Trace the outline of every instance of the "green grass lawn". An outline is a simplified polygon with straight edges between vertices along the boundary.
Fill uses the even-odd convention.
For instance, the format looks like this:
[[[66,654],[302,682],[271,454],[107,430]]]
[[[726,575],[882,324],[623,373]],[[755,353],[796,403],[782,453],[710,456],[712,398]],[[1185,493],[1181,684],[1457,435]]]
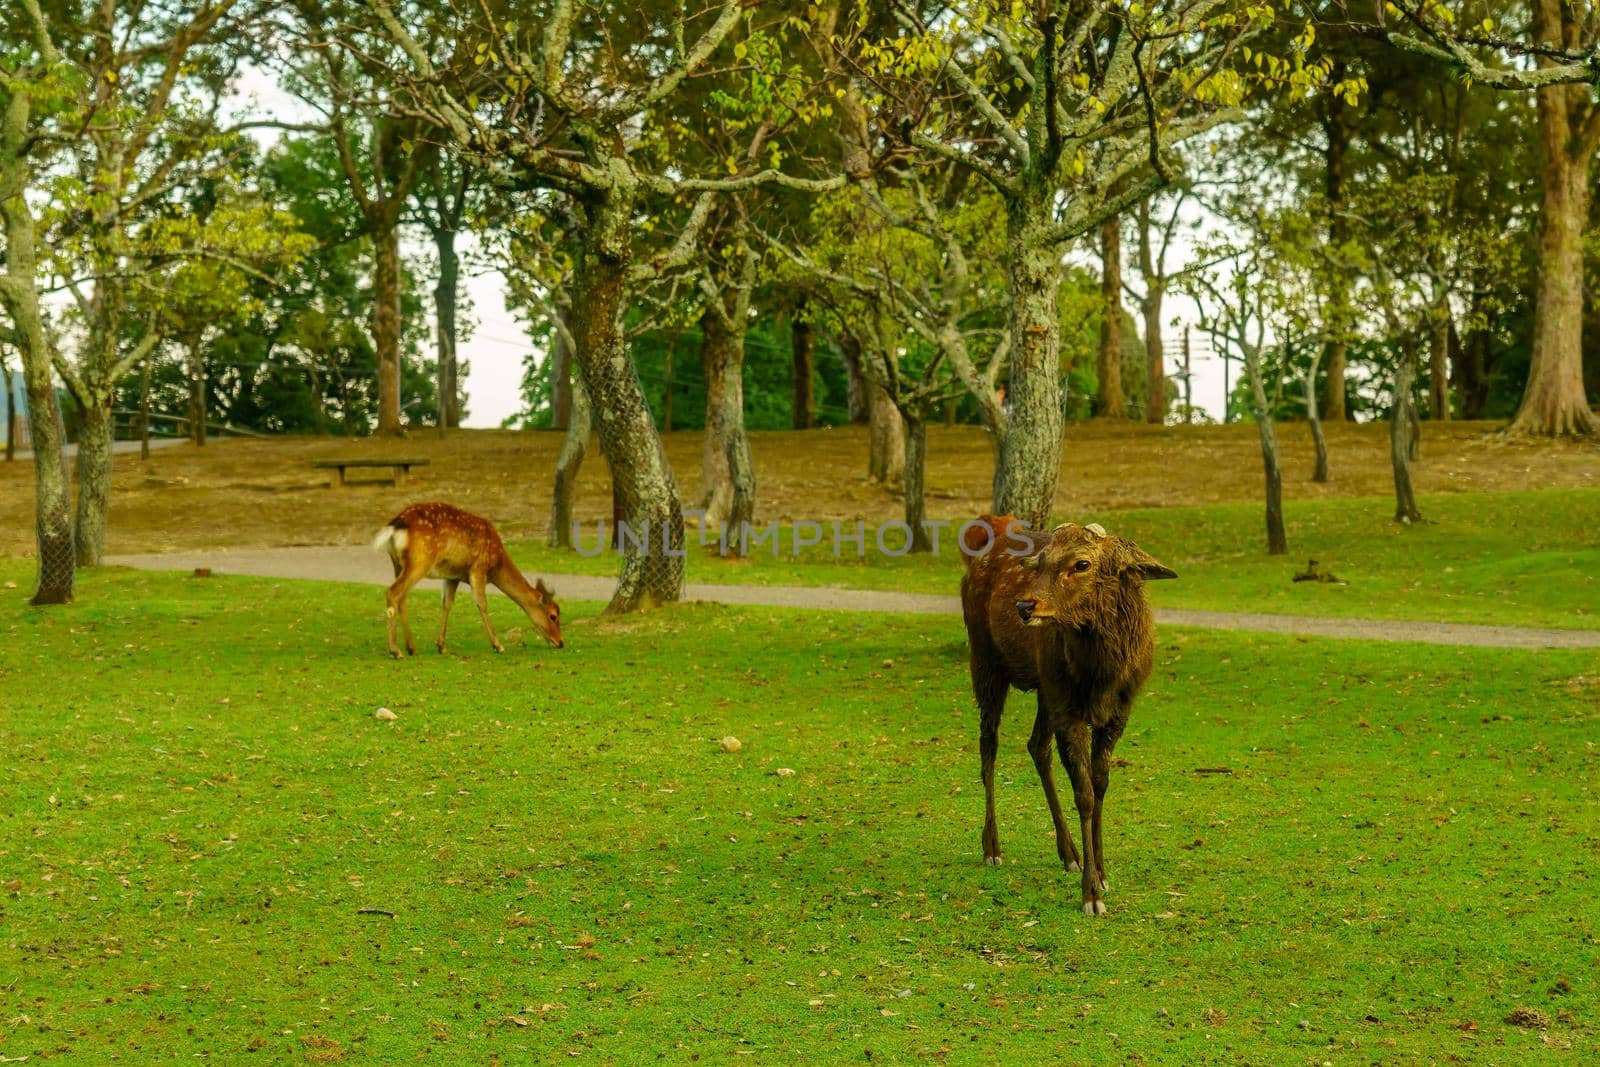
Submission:
[[[1258,503],[1073,515],[1075,521],[1103,523],[1109,530],[1130,537],[1180,572],[1180,580],[1151,586],[1158,605],[1183,608],[1593,629],[1600,628],[1600,490],[1546,490],[1503,494],[1453,494],[1425,497],[1422,504],[1428,523],[1408,528],[1390,522],[1392,502],[1386,499],[1346,499],[1287,503],[1286,521],[1290,550],[1288,557],[1266,556],[1263,510]],[[785,527],[778,557],[766,542],[746,561],[727,562],[696,546],[691,549],[689,580],[699,582],[830,586],[954,594],[963,566],[950,531],[944,533],[938,557],[879,554],[869,528],[864,559],[851,542],[841,543],[845,558],[835,558],[831,525],[822,545],[793,556],[794,531]],[[512,548],[524,568],[549,573],[615,574],[615,555],[586,556],[525,541]],[[1311,557],[1349,585],[1292,582]],[[898,534],[887,534],[886,543],[895,550],[902,544]],[[596,533],[589,529],[584,544],[592,551]]]
[[[469,607],[457,608],[454,653],[388,661],[378,591],[354,586],[106,571],[83,577],[78,606],[39,612],[23,605],[24,587],[0,594],[0,1058],[160,1058],[441,1059],[446,1062],[756,1058],[775,1062],[1163,1062],[1596,1062],[1600,1027],[1600,664],[1595,656],[1338,642],[1163,630],[1156,674],[1123,742],[1108,808],[1109,916],[1084,918],[1075,881],[1059,870],[1025,741],[1033,701],[1015,696],[1003,738],[999,805],[1006,866],[982,866],[975,726],[958,623],[948,619],[683,607],[615,621],[572,610],[565,652],[534,643],[504,599],[494,601],[508,654],[491,655]],[[419,637],[438,618],[434,598],[416,598]],[[0,577],[27,586],[28,567],[6,561]],[[1522,1008],[1543,1027],[1507,1023]]]

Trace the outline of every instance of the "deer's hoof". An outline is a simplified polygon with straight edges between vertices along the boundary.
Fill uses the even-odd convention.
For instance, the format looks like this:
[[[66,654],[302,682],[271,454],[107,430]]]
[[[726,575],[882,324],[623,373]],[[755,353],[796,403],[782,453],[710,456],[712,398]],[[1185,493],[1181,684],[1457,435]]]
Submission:
[[[392,658],[397,660],[401,658],[401,653],[396,649],[390,649],[389,654]]]
[[[1067,861],[1066,870],[1070,873],[1079,873],[1082,869],[1082,865],[1078,860]]]
[[[1103,901],[1098,899],[1092,900],[1085,900],[1083,904],[1083,911],[1085,915],[1090,916],[1102,915],[1106,913],[1106,907]]]
[[[495,645],[493,650],[497,653],[505,653],[505,647],[502,645]]]
[[[997,855],[986,856],[984,860],[985,865],[990,866],[1001,866],[1003,862],[1002,856]]]

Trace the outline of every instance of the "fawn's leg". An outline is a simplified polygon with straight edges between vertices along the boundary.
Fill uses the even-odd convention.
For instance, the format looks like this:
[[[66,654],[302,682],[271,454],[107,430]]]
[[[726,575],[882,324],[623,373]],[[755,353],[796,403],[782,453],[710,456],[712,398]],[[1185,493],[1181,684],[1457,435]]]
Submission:
[[[491,645],[496,652],[503,653],[505,649],[496,635],[490,619],[488,608],[486,590],[487,583],[485,574],[475,571],[470,576],[471,585],[475,600],[485,629],[490,639]]]
[[[415,648],[411,636],[406,608],[408,594],[411,588],[425,576],[428,566],[425,561],[418,559],[416,564],[406,564],[386,593],[386,615],[389,653],[395,658],[401,658],[396,642],[397,621],[403,631],[407,653],[415,655]]]
[[[1092,733],[1091,774],[1095,797],[1093,821],[1093,848],[1100,891],[1104,891],[1108,888],[1101,832],[1104,801],[1109,783],[1109,769],[1112,752],[1125,727],[1126,715],[1113,718],[1105,727],[1096,727]]]
[[[1058,856],[1068,872],[1081,870],[1081,863],[1070,833],[1065,823],[1053,777],[1052,754],[1052,731],[1045,696],[1041,691],[1038,698],[1038,709],[1033,731],[1028,744],[1029,753],[1033,758],[1047,801],[1055,832]]]
[[[1001,865],[1002,859],[996,821],[994,794],[994,769],[998,746],[998,733],[1010,682],[1002,675],[974,659],[972,670],[973,685],[980,711],[980,741],[981,775],[985,791],[985,819],[982,836],[984,862],[989,865]]]
[[[443,584],[441,622],[436,644],[437,650],[442,654],[446,652],[446,633],[449,616],[461,581],[453,579],[447,579]]]
[[[1058,733],[1062,761],[1071,778],[1080,821],[1083,849],[1082,897],[1084,914],[1089,915],[1105,914],[1098,877],[1098,863],[1094,846],[1093,826],[1096,801],[1091,774],[1091,743],[1088,724],[1075,721]]]

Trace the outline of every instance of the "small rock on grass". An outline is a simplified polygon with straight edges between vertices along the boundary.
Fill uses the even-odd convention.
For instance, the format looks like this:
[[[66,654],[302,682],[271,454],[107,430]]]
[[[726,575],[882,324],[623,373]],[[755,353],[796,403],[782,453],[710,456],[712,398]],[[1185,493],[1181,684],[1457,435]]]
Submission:
[[[742,742],[736,737],[731,734],[720,739],[720,744],[723,751],[730,753],[735,753],[741,750],[742,746]]]
[[[380,707],[373,713],[375,718],[381,721],[395,721],[398,717],[396,713],[386,707]]]
[[[778,777],[793,777],[795,773],[794,769],[786,767],[779,767],[775,772]]]

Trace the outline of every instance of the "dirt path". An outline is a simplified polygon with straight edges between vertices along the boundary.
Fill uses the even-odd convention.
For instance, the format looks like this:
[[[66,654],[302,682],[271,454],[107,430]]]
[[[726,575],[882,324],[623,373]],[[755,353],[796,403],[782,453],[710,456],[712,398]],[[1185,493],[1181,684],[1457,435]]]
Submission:
[[[1600,649],[1600,631],[1548,629],[1426,622],[1161,609],[1156,614],[1161,624],[1227,630],[1478,647]],[[151,570],[184,571],[207,566],[215,573],[353,582],[382,585],[391,581],[391,570],[385,558],[366,547],[332,546],[265,549],[230,549],[107,557],[107,563]],[[748,586],[689,583],[687,598],[730,605],[929,614],[960,614],[957,596],[831,588]],[[572,575],[544,575],[563,597],[578,600],[608,600],[616,583],[609,577]]]

